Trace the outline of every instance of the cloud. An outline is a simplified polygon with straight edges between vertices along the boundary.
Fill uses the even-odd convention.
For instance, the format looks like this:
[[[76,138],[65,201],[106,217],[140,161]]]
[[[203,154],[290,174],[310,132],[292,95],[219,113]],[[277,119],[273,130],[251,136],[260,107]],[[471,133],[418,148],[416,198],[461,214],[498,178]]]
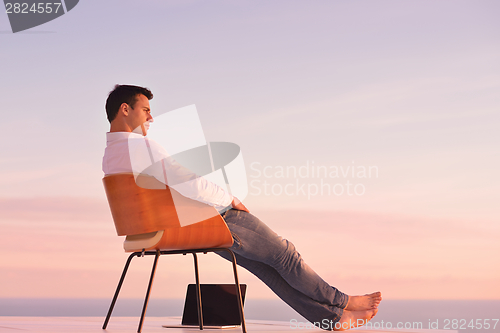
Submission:
[[[0,219],[4,220],[32,222],[38,223],[43,222],[78,221],[86,221],[92,223],[99,223],[105,220],[110,221],[111,216],[107,202],[98,199],[77,197],[36,197],[34,198],[0,198]]]
[[[325,212],[310,210],[262,210],[253,213],[276,232],[293,242],[307,263],[328,282],[351,294],[380,289],[391,298],[467,298],[489,299],[500,296],[492,292],[493,281],[500,279],[500,262],[490,254],[499,252],[500,228],[479,221],[426,218],[401,214],[363,213],[352,211]],[[26,199],[0,199],[0,223],[4,240],[0,245],[0,251],[10,254],[3,257],[0,265],[8,274],[3,275],[0,282],[7,287],[0,297],[106,297],[114,286],[126,257],[121,245],[122,238],[116,236],[106,200],[74,197],[41,197]],[[169,297],[183,297],[176,290],[184,290],[186,282],[192,279],[192,268],[183,256],[165,259],[166,270],[158,274],[169,281]],[[214,255],[206,255],[202,260],[204,277],[211,283],[230,282],[230,275],[221,278],[220,273],[228,263]],[[272,297],[270,291],[247,272],[241,270],[242,279],[253,285],[253,297]],[[131,282],[145,277],[150,269],[150,260],[146,259],[134,264]],[[128,297],[141,297],[142,292],[132,288],[124,294]],[[475,291],[458,296],[455,291],[459,289]],[[84,280],[84,287],[75,287]],[[471,285],[482,286],[470,289]]]

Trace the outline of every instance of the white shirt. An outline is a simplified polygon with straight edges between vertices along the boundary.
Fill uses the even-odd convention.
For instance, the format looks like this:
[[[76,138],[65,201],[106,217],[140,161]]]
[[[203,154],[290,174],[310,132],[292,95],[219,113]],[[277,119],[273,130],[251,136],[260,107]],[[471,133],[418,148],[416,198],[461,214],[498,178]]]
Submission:
[[[102,166],[103,172],[107,175],[122,173],[146,174],[154,177],[158,180],[174,189],[184,196],[204,203],[214,207],[218,210],[222,210],[231,205],[234,197],[223,188],[195,174],[178,163],[157,143],[139,134],[128,132],[107,132],[107,146],[105,149]]]

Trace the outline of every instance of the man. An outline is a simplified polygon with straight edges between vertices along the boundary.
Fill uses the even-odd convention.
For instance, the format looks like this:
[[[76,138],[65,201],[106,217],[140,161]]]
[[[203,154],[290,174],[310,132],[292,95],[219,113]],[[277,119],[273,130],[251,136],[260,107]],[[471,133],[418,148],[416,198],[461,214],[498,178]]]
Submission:
[[[163,171],[169,174],[165,177],[154,176],[166,184],[166,179],[181,178],[183,182],[176,182],[175,189],[183,195],[215,207],[220,212],[233,236],[234,243],[231,249],[236,255],[237,263],[258,277],[282,299],[304,317],[319,327],[328,330],[343,330],[362,325],[376,315],[381,298],[381,292],[360,296],[348,296],[325,282],[305,263],[291,242],[279,236],[257,218],[251,214],[244,204],[230,194],[224,189],[200,177],[194,176],[178,165],[167,152],[156,149],[161,154]],[[106,112],[111,125],[107,138],[107,145],[103,161],[103,170],[105,174],[133,172],[129,149],[130,143],[137,139],[144,139],[153,121],[149,101],[154,96],[148,89],[136,86],[118,85],[110,93],[106,102]],[[226,254],[219,253],[223,258]]]

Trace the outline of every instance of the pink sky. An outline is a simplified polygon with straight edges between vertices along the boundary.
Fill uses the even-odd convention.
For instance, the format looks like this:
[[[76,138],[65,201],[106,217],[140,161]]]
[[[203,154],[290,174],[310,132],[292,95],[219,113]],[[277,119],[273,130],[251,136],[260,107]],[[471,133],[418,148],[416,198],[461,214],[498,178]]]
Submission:
[[[234,142],[241,147],[249,181],[262,190],[264,180],[276,187],[319,184],[321,179],[313,177],[259,177],[251,167],[299,167],[311,162],[328,167],[360,165],[378,167],[378,177],[362,178],[349,176],[323,179],[330,184],[350,182],[364,185],[364,195],[257,194],[253,186],[244,204],[279,233],[293,241],[308,263],[325,279],[349,294],[380,290],[391,299],[499,299],[500,261],[499,151],[500,32],[499,1],[381,1],[360,3],[351,1],[161,1],[111,0],[104,2],[81,1],[70,13],[25,33],[11,34],[7,16],[0,13],[0,80],[2,123],[0,134],[0,250],[0,297],[111,297],[126,257],[122,249],[122,240],[116,236],[102,186],[101,160],[109,127],[104,111],[105,98],[116,83],[147,86],[155,93],[151,105],[153,116],[195,103],[207,141]],[[193,280],[190,258],[162,258],[154,297],[183,297],[184,286]],[[213,255],[203,258],[202,282],[231,282],[230,269],[222,277],[218,268],[228,264]],[[135,265],[122,296],[143,297],[144,289],[134,289],[134,280],[146,286],[149,263]],[[275,298],[266,286],[247,273],[241,273],[252,298]]]
[[[500,269],[495,255],[500,249],[498,227],[470,221],[420,218],[394,214],[372,214],[349,211],[327,212],[297,211],[277,211],[255,211],[255,213],[276,231],[294,242],[305,259],[323,278],[347,293],[355,294],[381,290],[388,299],[499,299],[500,292],[496,286]],[[116,237],[106,201],[77,198],[51,198],[47,199],[13,199],[0,201],[3,235],[10,235],[2,240],[1,249],[8,256],[2,256],[1,263],[5,273],[1,275],[2,297],[19,297],[106,298],[111,294],[126,257],[121,248],[121,238]],[[155,293],[157,297],[182,298],[185,285],[194,279],[190,259],[179,257],[162,258]],[[202,256],[202,280],[206,283],[231,282],[231,276],[228,263],[214,255]],[[151,259],[143,259],[134,263],[123,297],[143,297],[143,288],[132,288],[133,282],[146,283]],[[268,288],[245,271],[241,279],[252,286],[250,298],[274,298]]]

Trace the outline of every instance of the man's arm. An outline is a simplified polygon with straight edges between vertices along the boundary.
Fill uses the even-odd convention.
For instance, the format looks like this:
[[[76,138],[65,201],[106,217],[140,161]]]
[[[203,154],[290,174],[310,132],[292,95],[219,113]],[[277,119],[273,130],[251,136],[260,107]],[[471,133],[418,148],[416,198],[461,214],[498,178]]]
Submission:
[[[182,195],[191,199],[199,201],[215,207],[219,209],[230,206],[235,209],[250,212],[237,198],[233,196],[225,189],[197,175],[176,161],[157,143],[153,140],[146,139],[143,146],[141,142],[129,141],[130,157],[133,157],[140,162],[137,169],[156,178],[161,182],[171,187],[176,190]],[[130,148],[131,143],[135,143],[133,149]],[[147,164],[151,165],[145,169],[144,168]],[[145,152],[141,150],[147,148]]]

